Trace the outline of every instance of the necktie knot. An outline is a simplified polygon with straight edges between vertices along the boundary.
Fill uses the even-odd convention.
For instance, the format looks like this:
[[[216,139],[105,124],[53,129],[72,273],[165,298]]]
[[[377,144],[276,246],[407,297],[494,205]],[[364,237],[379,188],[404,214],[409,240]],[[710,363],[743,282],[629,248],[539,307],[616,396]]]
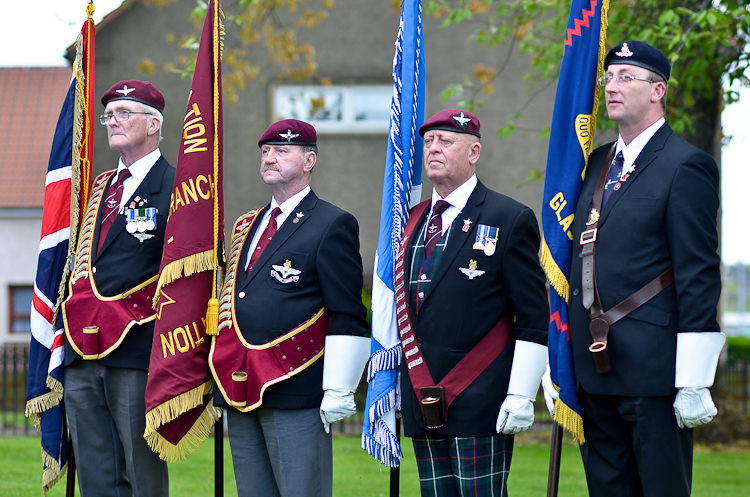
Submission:
[[[451,204],[443,200],[438,200],[434,206],[430,219],[429,219],[427,231],[425,238],[425,244],[424,249],[425,257],[429,257],[442,235],[442,214]]]
[[[444,200],[438,200],[433,208],[433,216],[437,215],[441,215],[451,204]]]

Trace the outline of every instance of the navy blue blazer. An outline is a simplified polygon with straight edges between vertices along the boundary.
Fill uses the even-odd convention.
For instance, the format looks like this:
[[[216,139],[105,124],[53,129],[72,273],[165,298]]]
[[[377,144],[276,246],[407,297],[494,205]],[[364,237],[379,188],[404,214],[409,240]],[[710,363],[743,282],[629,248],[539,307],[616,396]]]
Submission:
[[[662,396],[674,394],[674,384],[677,332],[697,332],[718,331],[716,308],[721,288],[719,265],[717,222],[719,203],[719,171],[713,159],[681,138],[665,123],[650,140],[635,161],[635,171],[611,196],[601,212],[595,249],[596,282],[605,311],[628,297],[672,265],[676,282],[654,298],[612,326],[609,333],[608,350],[613,370],[605,374],[597,374],[588,346],[593,342],[588,328],[590,312],[582,306],[580,233],[585,230],[594,190],[610,143],[592,152],[573,223],[574,243],[570,281],[569,317],[575,370],[579,385],[588,393],[630,396]]]
[[[248,247],[260,222],[256,222],[247,237],[240,261],[235,290],[235,307],[236,323],[246,340],[253,344],[264,344],[288,332],[313,316],[323,306],[331,319],[329,334],[365,336],[369,330],[362,298],[363,276],[359,246],[358,223],[351,214],[317,197],[311,190],[301,201],[293,212],[282,224],[259,258],[248,277],[244,271]],[[274,408],[318,408],[323,396],[322,384],[323,358],[293,377],[270,387],[264,393],[263,406]],[[282,283],[271,275],[272,265],[283,265],[289,259],[291,267],[301,271],[298,281]],[[217,404],[224,403],[217,394]],[[259,217],[268,209],[268,204]]]
[[[540,237],[537,221],[531,209],[508,197],[488,189],[479,181],[466,205],[454,222],[452,230],[418,314],[412,317],[416,338],[433,378],[437,383],[467,354],[507,312],[512,316],[511,338],[501,354],[452,404],[445,427],[431,432],[452,436],[488,436],[496,433],[495,426],[500,407],[506,396],[516,339],[546,345],[549,310],[544,274],[538,256]],[[402,412],[406,436],[413,436],[427,430],[402,357],[401,375]],[[488,256],[482,251],[473,248],[479,223],[499,228],[499,238],[494,255]],[[469,279],[459,268],[469,268],[470,259],[477,262],[477,270],[486,271],[483,275]],[[411,249],[407,249],[405,268],[411,268]],[[462,228],[466,219],[472,221],[466,233]],[[416,239],[417,228],[409,245]],[[429,208],[420,222],[428,215]]]
[[[176,171],[162,155],[152,167],[134,193],[129,201],[138,196],[147,202],[140,208],[154,207],[158,210],[155,229],[151,232],[156,236],[142,241],[126,231],[126,220],[124,215],[118,215],[109,230],[100,251],[93,256],[93,266],[97,269],[92,275],[99,291],[104,296],[117,295],[137,285],[158,274],[164,242],[164,236]],[[143,325],[131,328],[123,342],[109,355],[99,360],[104,365],[147,370],[149,364],[154,322],[152,321]],[[98,247],[99,233],[104,202],[102,202],[98,213],[93,240],[93,247]],[[65,366],[79,357],[73,349],[66,342],[65,355]]]

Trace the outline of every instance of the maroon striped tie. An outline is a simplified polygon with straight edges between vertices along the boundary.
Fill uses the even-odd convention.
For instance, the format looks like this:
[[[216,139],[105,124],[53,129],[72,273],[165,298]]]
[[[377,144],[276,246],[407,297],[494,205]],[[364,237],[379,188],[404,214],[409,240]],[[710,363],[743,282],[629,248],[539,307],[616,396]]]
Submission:
[[[122,198],[123,186],[124,181],[131,176],[129,169],[125,168],[118,173],[117,181],[111,184],[108,189],[102,212],[102,218],[98,242],[97,252],[100,250],[110,228],[114,221],[119,210]]]
[[[276,233],[277,227],[276,217],[281,213],[281,209],[277,206],[271,213],[269,221],[256,246],[246,270],[246,275],[249,275],[252,269],[256,263],[262,252]]]
[[[442,235],[442,222],[441,215],[450,205],[449,203],[443,200],[438,200],[435,205],[431,216],[429,220],[428,225],[424,249],[425,258],[429,257],[433,249],[434,249]]]

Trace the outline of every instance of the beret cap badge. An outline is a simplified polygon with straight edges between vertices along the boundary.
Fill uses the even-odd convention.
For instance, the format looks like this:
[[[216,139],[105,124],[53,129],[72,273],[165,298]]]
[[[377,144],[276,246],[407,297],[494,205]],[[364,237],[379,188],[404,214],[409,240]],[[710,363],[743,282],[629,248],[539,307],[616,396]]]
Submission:
[[[616,52],[616,56],[623,57],[630,57],[634,55],[634,54],[629,48],[627,43],[623,43],[621,50],[622,51]]]
[[[290,129],[287,129],[286,133],[280,133],[279,136],[287,140],[287,142],[290,142],[295,138],[299,136],[299,134],[296,134],[292,133]]]
[[[466,129],[467,124],[471,122],[471,118],[466,117],[463,112],[460,112],[460,114],[456,116],[453,116],[453,118],[458,124],[462,129]]]

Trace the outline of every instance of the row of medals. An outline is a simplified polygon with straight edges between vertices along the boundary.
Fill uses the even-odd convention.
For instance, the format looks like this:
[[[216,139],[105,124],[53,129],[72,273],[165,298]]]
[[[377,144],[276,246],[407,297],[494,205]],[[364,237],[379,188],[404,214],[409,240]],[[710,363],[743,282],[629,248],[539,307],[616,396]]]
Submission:
[[[153,230],[156,226],[155,224],[157,209],[153,207],[148,208],[137,209],[129,208],[125,209],[125,213],[127,221],[126,227],[126,231],[132,234],[136,232],[142,233]]]

